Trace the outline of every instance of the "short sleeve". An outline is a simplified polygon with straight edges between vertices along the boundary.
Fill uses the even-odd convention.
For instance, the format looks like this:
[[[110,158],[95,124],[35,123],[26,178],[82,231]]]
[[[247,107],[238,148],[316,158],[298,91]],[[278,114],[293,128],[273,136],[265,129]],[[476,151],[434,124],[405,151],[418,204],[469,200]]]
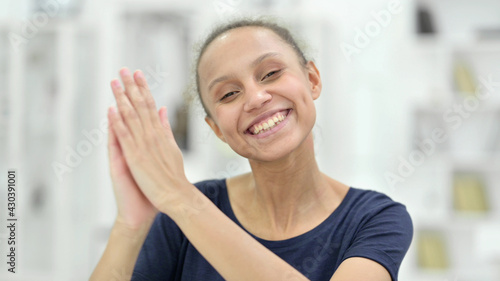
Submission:
[[[154,221],[142,247],[135,265],[131,281],[138,281],[161,280],[176,280],[176,275],[179,270],[179,259],[182,254],[182,245],[185,239],[177,225],[165,214],[159,212]]]
[[[413,227],[411,218],[404,205],[391,201],[380,205],[372,212],[364,216],[363,222],[359,227],[354,236],[351,244],[342,258],[342,261],[352,257],[362,257],[370,259],[377,262],[386,268],[390,274],[393,281],[397,281],[398,272],[402,261],[411,243],[413,235]]]

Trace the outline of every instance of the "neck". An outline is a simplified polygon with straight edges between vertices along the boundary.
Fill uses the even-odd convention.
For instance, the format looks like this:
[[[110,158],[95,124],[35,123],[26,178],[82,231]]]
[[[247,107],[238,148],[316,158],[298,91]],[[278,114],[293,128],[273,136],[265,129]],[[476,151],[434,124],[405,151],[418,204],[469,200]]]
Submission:
[[[315,160],[312,134],[310,134],[301,146],[284,158],[277,161],[269,162],[259,162],[250,160],[250,164],[252,169],[252,177],[249,178],[252,196],[250,201],[257,215],[270,230],[275,233],[282,233],[293,232],[296,225],[304,222],[309,216],[316,214],[330,212],[324,204],[318,204],[324,202],[325,198],[331,198],[332,194],[327,177],[321,173]]]

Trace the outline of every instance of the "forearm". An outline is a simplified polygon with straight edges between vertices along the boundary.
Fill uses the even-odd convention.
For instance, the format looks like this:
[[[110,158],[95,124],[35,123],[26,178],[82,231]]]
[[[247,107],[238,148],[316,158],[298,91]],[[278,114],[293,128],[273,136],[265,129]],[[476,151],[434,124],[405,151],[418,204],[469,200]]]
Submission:
[[[147,223],[140,227],[135,229],[131,229],[118,221],[115,221],[109,237],[108,243],[104,252],[100,260],[90,278],[89,281],[112,280],[130,280],[138,256],[153,221]]]
[[[167,212],[194,246],[215,269],[227,280],[308,280],[302,274],[257,241],[231,220],[214,205],[209,199],[194,187],[185,196],[181,204],[172,211],[171,207]]]

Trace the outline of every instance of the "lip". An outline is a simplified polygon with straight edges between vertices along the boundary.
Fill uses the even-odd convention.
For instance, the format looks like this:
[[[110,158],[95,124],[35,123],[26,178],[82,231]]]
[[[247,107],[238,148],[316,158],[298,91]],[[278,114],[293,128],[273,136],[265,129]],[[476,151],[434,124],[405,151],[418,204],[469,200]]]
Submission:
[[[266,112],[257,117],[248,125],[246,130],[244,131],[246,132],[254,125],[259,123],[267,119],[278,112],[284,111],[288,111],[288,114],[291,110],[290,108],[288,109],[279,109]]]
[[[258,138],[264,138],[270,135],[284,127],[288,121],[288,118],[293,110],[291,108],[287,109],[284,109],[276,110],[268,112],[265,113],[255,119],[254,120],[245,132],[245,134],[247,134],[253,137]],[[284,120],[282,121],[277,125],[271,129],[262,133],[255,135],[250,133],[249,130],[252,126],[259,123],[273,115],[282,111],[287,111],[286,116]]]

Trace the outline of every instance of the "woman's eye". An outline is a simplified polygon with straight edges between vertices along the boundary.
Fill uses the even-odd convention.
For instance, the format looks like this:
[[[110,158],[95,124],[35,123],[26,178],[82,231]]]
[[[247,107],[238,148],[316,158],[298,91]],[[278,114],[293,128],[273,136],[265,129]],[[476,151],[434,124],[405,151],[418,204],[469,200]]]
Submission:
[[[275,70],[277,71],[272,71],[268,73],[268,74],[263,77],[261,81],[265,80],[266,78],[270,77],[275,74],[279,72],[281,70]]]
[[[234,92],[230,92],[224,95],[220,100],[221,101],[222,101],[234,95],[235,93],[236,95],[236,91],[232,91]]]

